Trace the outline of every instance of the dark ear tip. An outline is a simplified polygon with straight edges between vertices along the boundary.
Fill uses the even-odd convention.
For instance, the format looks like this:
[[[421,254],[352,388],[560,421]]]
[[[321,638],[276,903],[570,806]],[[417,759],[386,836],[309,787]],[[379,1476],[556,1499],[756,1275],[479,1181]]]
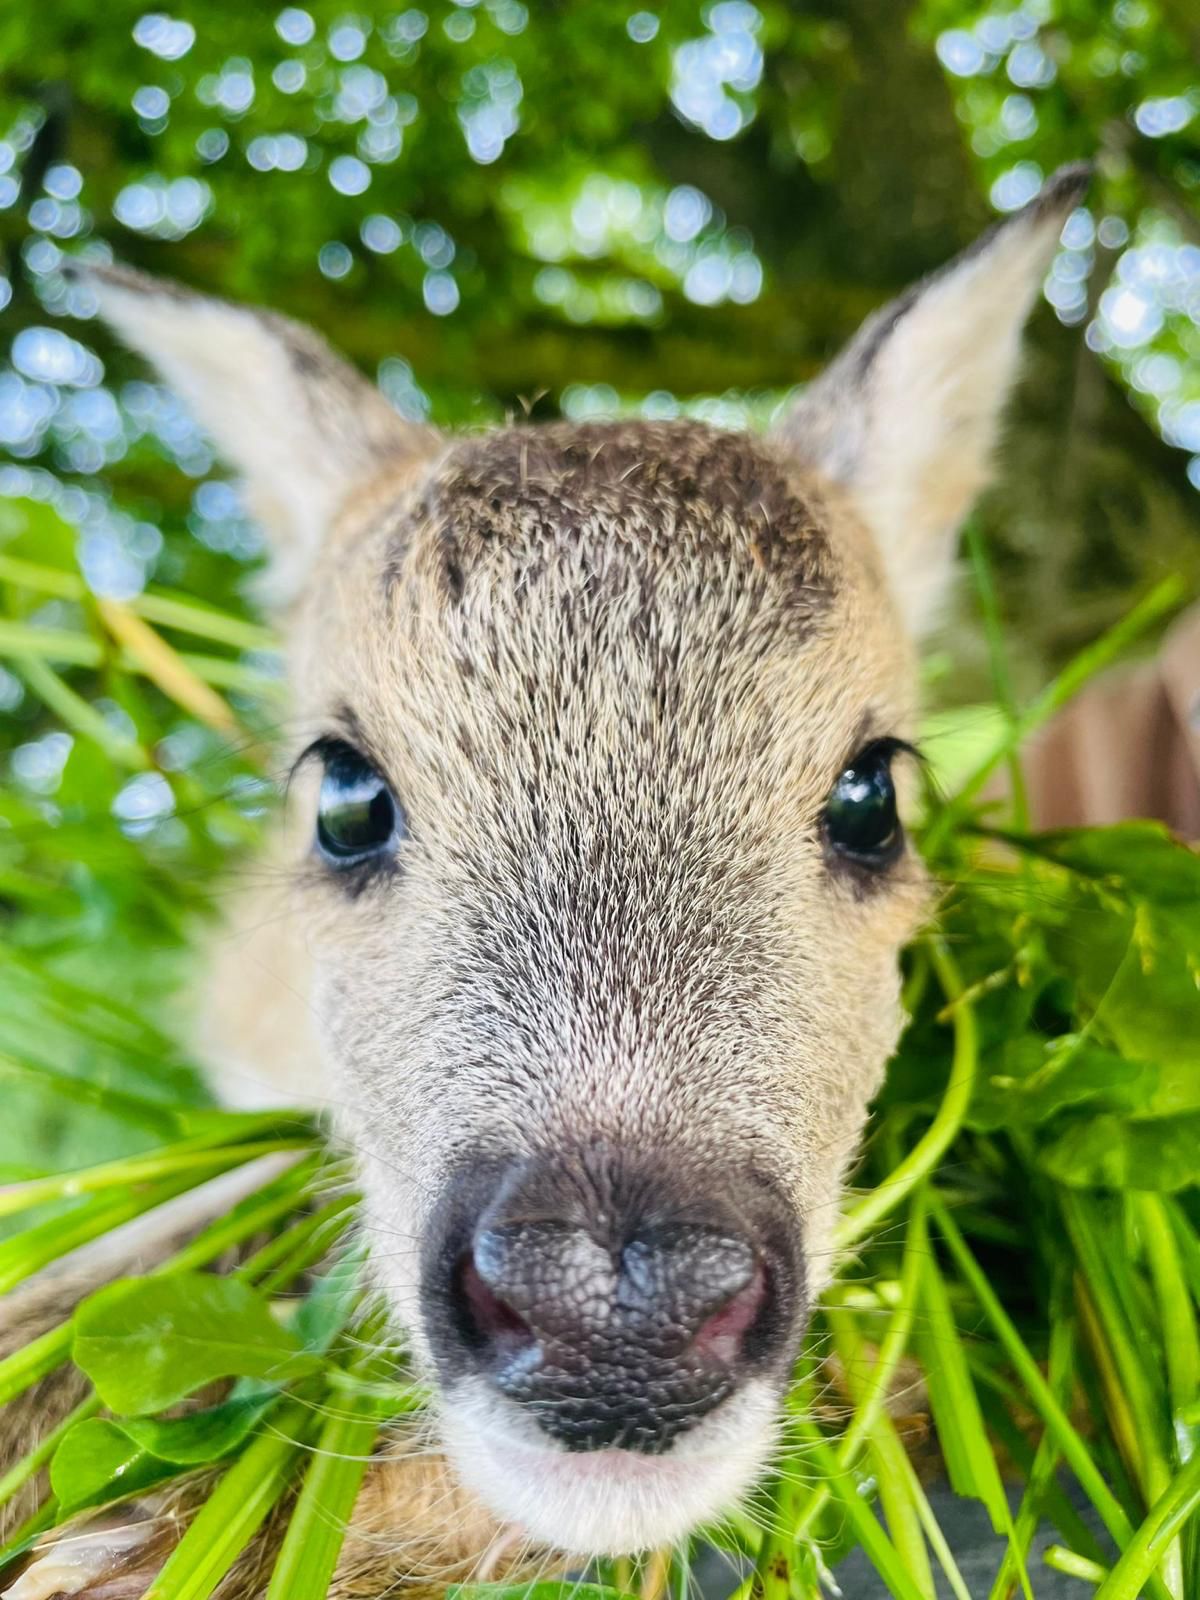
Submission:
[[[79,257],[66,258],[62,261],[60,270],[70,282],[83,284],[90,283],[120,281],[122,275],[128,273],[128,269],[122,269],[111,264]]]
[[[131,267],[112,262],[94,261],[77,257],[63,260],[61,267],[63,274],[72,282],[126,290],[132,293],[170,293],[174,286]]]
[[[1055,215],[1066,215],[1078,205],[1090,184],[1094,173],[1094,164],[1088,160],[1065,165],[1057,169],[1048,177],[1036,198],[1030,202],[1028,210],[1033,218]]]

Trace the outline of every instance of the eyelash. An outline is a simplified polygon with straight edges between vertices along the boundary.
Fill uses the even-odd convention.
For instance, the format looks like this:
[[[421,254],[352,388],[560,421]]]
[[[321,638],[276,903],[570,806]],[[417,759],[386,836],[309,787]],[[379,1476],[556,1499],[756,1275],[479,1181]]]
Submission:
[[[372,757],[364,751],[358,738],[342,733],[327,733],[316,738],[297,755],[288,768],[284,781],[285,794],[289,791],[295,779],[308,763],[315,759],[324,760],[341,748],[348,747],[362,755],[364,760],[377,766]]]
[[[914,759],[924,768],[927,764],[927,757],[919,745],[897,736],[887,735],[870,740],[866,745],[855,751],[848,765],[857,757],[867,754],[885,753],[889,759],[899,755],[907,755]]]

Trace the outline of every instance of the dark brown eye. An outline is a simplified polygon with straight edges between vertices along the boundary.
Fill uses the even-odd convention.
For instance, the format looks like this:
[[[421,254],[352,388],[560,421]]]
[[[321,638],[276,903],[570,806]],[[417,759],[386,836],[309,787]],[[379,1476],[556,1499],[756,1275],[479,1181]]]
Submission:
[[[404,815],[381,774],[362,756],[349,745],[334,742],[321,750],[324,769],[318,804],[317,846],[328,863],[337,868],[353,866],[392,850],[405,830]]]
[[[865,748],[839,776],[826,803],[825,830],[829,843],[837,853],[851,860],[873,868],[889,865],[899,853],[903,843],[891,766],[897,745],[890,740],[875,742]]]

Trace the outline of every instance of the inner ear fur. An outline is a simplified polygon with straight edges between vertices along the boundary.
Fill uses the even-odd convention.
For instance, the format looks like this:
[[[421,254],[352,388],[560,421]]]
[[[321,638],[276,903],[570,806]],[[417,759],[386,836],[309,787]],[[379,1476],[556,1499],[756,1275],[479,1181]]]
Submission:
[[[220,455],[243,476],[249,510],[267,533],[272,557],[265,589],[268,600],[285,606],[298,596],[332,520],[354,487],[392,464],[434,453],[438,436],[401,418],[378,390],[310,328],[276,313],[226,302],[124,267],[87,265],[73,270],[94,292],[100,313],[130,346],[149,359],[211,437]]]
[[[996,225],[951,262],[878,311],[776,426],[775,437],[787,451],[847,489],[875,536],[894,593],[912,633],[919,636],[933,624],[951,575],[959,525],[988,479],[1003,409],[1018,373],[1022,331],[1056,249],[1065,220],[1083,199],[1091,169],[1082,163],[1058,170],[1031,204]]]

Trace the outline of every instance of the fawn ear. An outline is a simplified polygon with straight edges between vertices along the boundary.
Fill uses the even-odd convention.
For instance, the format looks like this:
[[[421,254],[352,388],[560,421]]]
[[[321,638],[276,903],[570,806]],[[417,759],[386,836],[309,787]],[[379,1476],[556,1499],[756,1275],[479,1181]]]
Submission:
[[[987,480],[1002,409],[1017,374],[1022,330],[1055,250],[1064,221],[1082,198],[1091,170],[1082,164],[1058,170],[1031,204],[996,225],[950,263],[869,318],[851,342],[775,427],[775,435],[784,448],[847,489],[876,537],[891,584],[910,629],[918,636],[932,625],[951,576],[957,528]]]
[[[73,273],[94,290],[100,312],[129,345],[152,361],[207,432],[221,454],[244,478],[249,508],[267,533],[273,553],[264,590],[269,601],[284,606],[299,594],[329,525],[353,487],[389,463],[432,451],[436,435],[401,419],[384,397],[313,331],[278,314],[224,302],[126,268],[78,264]]]

